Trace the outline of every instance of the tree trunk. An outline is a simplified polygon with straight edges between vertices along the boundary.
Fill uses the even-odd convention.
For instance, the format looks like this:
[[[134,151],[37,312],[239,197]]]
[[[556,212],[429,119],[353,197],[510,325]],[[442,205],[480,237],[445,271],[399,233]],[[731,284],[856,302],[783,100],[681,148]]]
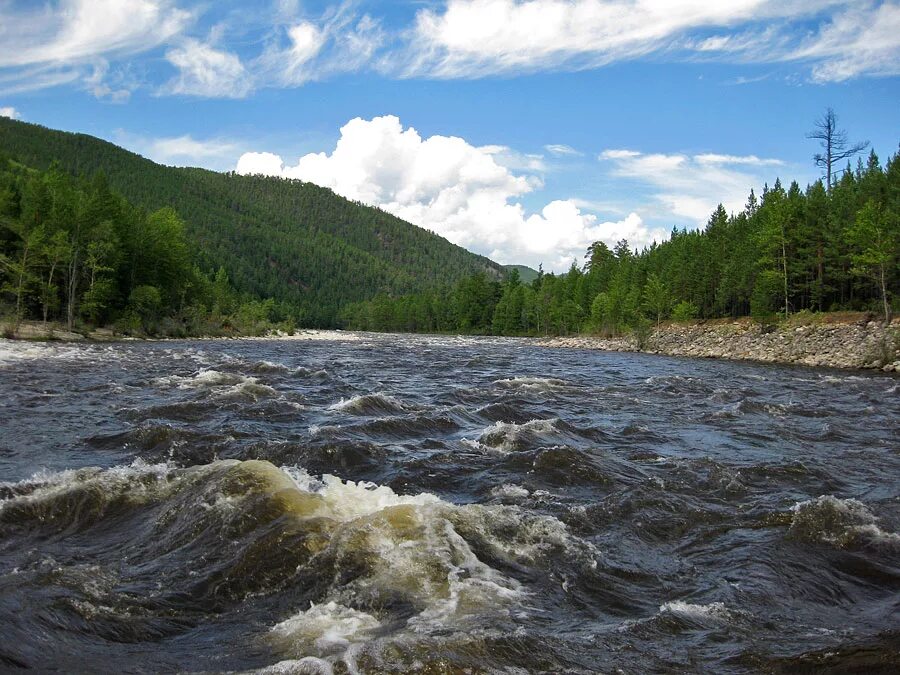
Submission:
[[[48,319],[49,299],[48,295],[52,286],[52,278],[55,270],[56,262],[51,265],[48,275],[48,278],[45,290],[45,295],[42,302],[43,320],[44,325],[46,326]]]
[[[25,278],[27,270],[27,262],[29,250],[27,239],[23,249],[23,254],[17,287],[16,296],[16,309],[15,316],[14,333],[18,333],[22,318],[22,304],[24,292]]]
[[[826,183],[828,196],[832,191],[832,182],[833,178],[832,173],[832,165],[833,161],[832,154],[832,144],[833,130],[830,129],[827,137],[826,146]]]
[[[786,253],[786,244],[784,234],[782,237],[782,249],[783,271],[784,295],[784,309],[786,318],[789,314],[789,300],[788,277],[788,267]]]
[[[880,281],[883,305],[885,316],[885,325],[889,324],[891,321],[891,308],[888,302],[886,281],[885,266],[883,263],[880,267]]]
[[[824,250],[822,241],[820,239],[817,245],[817,276],[816,291],[817,309],[824,312]]]
[[[67,326],[69,331],[73,330],[75,313],[77,286],[78,258],[78,251],[76,247],[72,254],[72,261],[70,265],[70,272],[68,282],[67,315]]]

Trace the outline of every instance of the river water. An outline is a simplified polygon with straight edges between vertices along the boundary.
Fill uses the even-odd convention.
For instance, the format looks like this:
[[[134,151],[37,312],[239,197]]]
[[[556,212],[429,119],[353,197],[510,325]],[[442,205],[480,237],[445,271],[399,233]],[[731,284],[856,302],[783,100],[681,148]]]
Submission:
[[[71,672],[569,672],[895,672],[900,665],[900,383],[896,377],[745,363],[540,348],[524,340],[325,334],[322,339],[71,344],[0,343],[0,671],[24,667]]]

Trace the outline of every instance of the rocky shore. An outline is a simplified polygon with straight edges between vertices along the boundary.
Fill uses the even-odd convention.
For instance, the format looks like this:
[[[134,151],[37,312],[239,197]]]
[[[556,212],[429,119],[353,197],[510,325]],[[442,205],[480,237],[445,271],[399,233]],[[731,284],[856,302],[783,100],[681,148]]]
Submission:
[[[745,319],[734,321],[712,321],[689,324],[668,323],[640,338],[634,334],[611,338],[586,335],[540,338],[535,343],[545,347],[591,349],[604,351],[635,352],[699,358],[716,358],[848,369],[879,369],[885,372],[900,372],[900,317],[887,326],[881,321],[865,316],[852,321],[830,318],[817,323],[799,324],[795,321],[773,326],[762,326]],[[15,337],[19,339],[71,341],[101,341],[134,339],[115,334],[108,328],[95,329],[87,333],[68,332],[60,325],[29,321],[21,324]],[[270,339],[293,340],[327,339],[347,341],[360,339],[357,333],[349,331],[300,330],[291,335],[275,331],[263,337]],[[9,333],[9,327],[0,323],[0,336]]]
[[[881,321],[864,319],[846,323],[825,323],[802,325],[761,326],[747,320],[690,324],[667,324],[652,332],[642,340],[633,335],[614,338],[578,336],[548,338],[538,341],[541,346],[636,352],[704,358],[719,358],[851,369],[880,369],[886,372],[900,372],[900,320],[895,319],[888,327]]]

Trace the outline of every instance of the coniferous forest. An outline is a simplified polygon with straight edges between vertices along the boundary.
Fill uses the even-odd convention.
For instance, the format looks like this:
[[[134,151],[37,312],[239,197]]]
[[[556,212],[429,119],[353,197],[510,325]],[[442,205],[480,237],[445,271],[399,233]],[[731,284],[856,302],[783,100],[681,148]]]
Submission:
[[[111,199],[127,205],[129,225],[136,233],[144,230],[140,213],[155,214],[162,208],[181,224],[178,230],[184,241],[186,265],[205,277],[234,288],[241,300],[230,304],[268,301],[270,320],[312,327],[336,327],[340,310],[350,302],[368,299],[380,293],[396,296],[440,287],[481,271],[494,280],[503,278],[503,267],[383,211],[348,200],[311,183],[188,168],[164,167],[92,136],[63,132],[0,117],[0,188],[6,196],[2,240],[4,299],[10,303],[19,295],[18,307],[30,318],[42,316],[39,283],[26,273],[20,293],[10,288],[19,286],[12,266],[26,248],[23,237],[37,226],[40,233],[65,228],[78,272],[72,288],[78,296],[90,283],[83,265],[87,243],[82,244],[82,234],[73,235],[77,218],[92,218],[86,210],[99,180],[109,190]],[[42,221],[28,221],[29,185],[36,180],[46,188],[51,210],[58,197],[70,202],[72,214],[45,226]],[[106,314],[87,314],[76,310],[83,303],[76,297],[73,320],[117,321],[128,307],[133,285],[117,279]],[[38,275],[55,266],[41,255],[32,256],[29,269]],[[171,316],[174,301],[162,287],[159,316]],[[185,299],[178,298],[178,309],[188,306],[199,282],[184,287]],[[57,191],[66,175],[75,191],[71,199]],[[51,319],[62,315],[55,305],[47,307]],[[59,287],[60,304],[68,304],[65,288]],[[99,214],[97,225],[109,214]],[[128,240],[119,230],[120,243]],[[27,220],[21,219],[23,202]]]
[[[673,229],[670,239],[638,251],[623,240],[611,248],[599,240],[565,274],[539,274],[534,280],[523,279],[519,267],[504,268],[375,208],[348,201],[326,189],[296,181],[164,167],[97,139],[0,118],[0,281],[5,312],[18,322],[25,318],[61,321],[69,325],[111,325],[125,331],[175,335],[259,331],[275,326],[342,327],[369,330],[517,335],[593,332],[610,335],[647,328],[662,321],[751,316],[765,323],[796,312],[869,311],[889,319],[900,297],[900,160],[896,154],[883,163],[874,152],[839,171],[823,158],[829,180],[805,186],[777,180],[758,195],[751,190],[743,211],[729,214],[720,204],[702,230]]]
[[[290,311],[271,300],[236,294],[223,267],[209,274],[198,267],[196,249],[185,233],[185,223],[170,206],[147,212],[112,192],[102,172],[88,178],[72,178],[55,163],[46,171],[31,170],[12,161],[0,158],[5,168],[0,173],[0,269],[4,275],[1,290],[12,307],[13,331],[24,318],[61,321],[68,327],[113,325],[122,332],[179,335],[215,334],[232,332],[255,333],[275,327],[277,320],[290,324]]]
[[[743,211],[729,214],[720,204],[702,230],[673,229],[669,239],[637,252],[624,239],[611,248],[599,241],[590,246],[581,265],[576,260],[566,274],[542,274],[530,283],[523,283],[515,270],[501,283],[478,273],[445,290],[393,298],[384,295],[347,307],[342,316],[347,326],[361,329],[403,331],[453,331],[500,335],[567,334],[583,331],[611,335],[648,328],[666,319],[678,321],[749,316],[765,323],[796,312],[869,311],[888,319],[897,308],[900,295],[900,159],[897,153],[882,164],[874,151],[855,166],[836,173],[828,186],[821,180],[802,188],[795,181],[786,186],[778,179],[758,196],[751,190]]]

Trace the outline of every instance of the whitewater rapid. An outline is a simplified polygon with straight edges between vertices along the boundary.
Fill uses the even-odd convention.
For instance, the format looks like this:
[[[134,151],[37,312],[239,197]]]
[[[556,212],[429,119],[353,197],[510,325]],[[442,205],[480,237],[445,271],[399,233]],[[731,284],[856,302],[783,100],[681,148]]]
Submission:
[[[896,377],[783,367],[537,348],[517,340],[356,335],[354,340],[226,341],[100,344],[0,344],[0,669],[300,673],[384,672],[788,672],[822,666],[835,670],[890,671],[898,662],[900,560],[900,413]]]

